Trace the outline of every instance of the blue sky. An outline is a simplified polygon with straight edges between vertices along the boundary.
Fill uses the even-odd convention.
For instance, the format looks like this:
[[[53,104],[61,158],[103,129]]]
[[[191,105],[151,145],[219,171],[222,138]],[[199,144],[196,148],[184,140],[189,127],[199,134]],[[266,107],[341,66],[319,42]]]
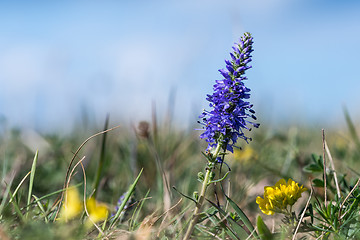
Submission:
[[[196,122],[196,118],[203,108],[208,108],[204,97],[211,92],[214,81],[221,78],[217,70],[224,67],[224,63],[234,42],[247,30],[254,36],[253,68],[248,71],[248,85],[252,90],[252,100],[259,116],[259,123],[276,125],[285,122],[302,123],[306,122],[326,125],[344,122],[341,108],[346,105],[353,117],[360,115],[357,104],[360,100],[358,67],[360,48],[360,3],[356,1],[293,0],[213,1],[185,1],[0,1],[0,113],[10,125],[47,130],[67,128],[80,118],[82,110],[86,109],[93,122],[102,123],[107,113],[116,121],[134,121],[151,119],[151,107],[153,101],[161,115],[166,112],[170,93],[175,92],[173,115],[178,124]]]

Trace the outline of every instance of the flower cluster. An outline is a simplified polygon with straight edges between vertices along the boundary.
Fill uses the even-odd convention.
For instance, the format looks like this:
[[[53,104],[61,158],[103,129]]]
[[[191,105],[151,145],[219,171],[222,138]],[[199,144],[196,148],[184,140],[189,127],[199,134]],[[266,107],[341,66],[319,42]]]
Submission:
[[[245,136],[242,129],[250,130],[248,123],[258,128],[259,124],[248,121],[249,117],[256,120],[252,106],[246,99],[249,99],[250,95],[250,89],[245,86],[243,81],[247,79],[244,75],[246,70],[252,67],[247,64],[252,61],[251,56],[253,39],[249,33],[245,33],[238,43],[237,42],[233,48],[233,52],[230,53],[231,59],[226,61],[226,69],[220,69],[219,71],[224,78],[221,80],[217,80],[214,86],[214,93],[207,96],[207,100],[210,102],[209,106],[213,109],[210,111],[203,110],[205,111],[200,115],[201,122],[204,126],[205,131],[200,136],[200,138],[205,138],[208,143],[209,143],[208,148],[212,147],[219,143],[223,145],[226,150],[233,151],[233,147],[239,137],[247,142],[252,139]]]
[[[79,193],[75,187],[71,187],[66,190],[65,200],[61,212],[61,220],[66,222],[76,217],[83,212],[84,208],[84,204],[80,197]],[[93,198],[86,199],[86,207],[89,214],[86,223],[86,225],[89,229],[93,224],[107,219],[109,211],[106,205],[102,203],[98,202]]]
[[[290,178],[287,183],[284,179],[280,179],[274,186],[268,186],[264,188],[264,198],[258,197],[256,198],[256,202],[259,206],[260,210],[265,214],[270,215],[274,214],[275,212],[280,213],[287,213],[287,207],[293,205],[301,196],[302,192],[308,190],[301,185],[299,188],[298,184]]]
[[[117,204],[115,208],[115,210],[112,214],[111,216],[114,217],[115,215],[118,211],[120,207],[123,203],[124,199],[125,201],[125,197],[127,193],[126,191],[123,195],[121,195],[117,202]],[[128,210],[130,206],[130,205],[134,203],[134,200],[131,196],[129,200],[128,200],[123,208],[123,210],[121,214],[126,213],[126,210]]]

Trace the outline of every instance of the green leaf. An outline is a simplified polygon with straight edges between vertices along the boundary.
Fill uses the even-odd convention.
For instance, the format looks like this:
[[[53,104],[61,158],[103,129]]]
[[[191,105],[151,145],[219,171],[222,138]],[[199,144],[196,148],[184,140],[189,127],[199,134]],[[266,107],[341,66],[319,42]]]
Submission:
[[[217,208],[213,207],[211,207],[204,212],[205,213],[200,214],[200,216],[198,220],[198,223],[204,222],[203,221],[208,219],[209,217],[217,214],[218,212]]]
[[[252,234],[253,232],[254,237],[258,238],[258,236],[252,224],[246,215],[235,202],[230,199],[226,194],[225,196],[234,210],[238,215],[241,220],[245,225]]]
[[[243,239],[247,239],[249,236],[249,235],[242,226],[239,225],[234,219],[230,217],[230,215],[225,212],[225,211],[215,204],[213,202],[209,201],[213,206],[219,210],[220,215],[222,215],[222,217],[226,216],[226,220],[228,221],[228,225],[226,227],[237,235],[237,238]]]
[[[239,239],[232,230],[228,228],[228,226],[215,215],[209,215],[209,218],[212,223],[216,226],[220,226],[223,230],[223,232],[224,230],[229,237],[230,235],[230,238],[236,240],[234,239]]]
[[[45,222],[48,223],[49,221],[46,215],[46,212],[41,202],[40,202],[38,197],[34,195],[33,196],[36,201],[38,206],[42,213],[43,213]]]
[[[249,235],[244,229],[243,227],[238,224],[238,223],[233,220],[231,220],[230,222],[229,220],[229,225],[230,225],[232,230],[241,238],[239,239],[247,239]],[[231,217],[227,217],[227,220],[232,219]]]
[[[323,180],[317,179],[313,179],[312,182],[313,182],[313,186],[316,187],[324,187],[324,183]]]
[[[29,188],[27,203],[27,206],[31,205],[30,204],[32,193],[34,178],[35,176],[36,166],[38,158],[38,150],[37,150],[34,157],[32,166],[30,175]],[[29,210],[29,207],[27,207],[27,210]]]
[[[259,234],[260,239],[263,240],[271,240],[273,239],[273,235],[262,219],[260,215],[257,218],[257,226]]]
[[[314,220],[313,205],[310,203],[308,208],[311,219],[311,223],[315,222],[314,221]]]
[[[323,163],[322,156],[316,155],[317,154],[312,154],[312,162],[304,167],[303,169],[305,172],[314,173],[319,172],[323,172]]]

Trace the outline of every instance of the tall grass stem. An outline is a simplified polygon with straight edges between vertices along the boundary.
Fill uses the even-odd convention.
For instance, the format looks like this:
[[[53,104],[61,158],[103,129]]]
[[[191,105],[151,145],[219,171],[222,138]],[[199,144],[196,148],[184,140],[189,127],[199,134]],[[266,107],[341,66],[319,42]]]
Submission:
[[[32,195],[32,192],[34,180],[36,168],[36,166],[38,158],[38,150],[37,150],[34,157],[31,170],[30,176],[29,187],[27,203],[27,209],[26,218],[28,215],[29,207]]]
[[[87,138],[79,147],[74,154],[68,166],[68,168],[66,174],[63,188],[66,189],[67,187],[68,180],[72,165],[78,155],[78,154],[85,144],[90,140],[95,137],[105,133],[116,129],[120,127],[120,125],[111,128],[104,131],[99,132]],[[63,191],[58,202],[59,205],[54,219],[55,220],[61,208],[62,201],[64,197],[64,193]]]
[[[327,203],[327,181],[326,170],[326,166],[325,149],[325,131],[326,130],[322,129],[322,134],[323,150],[323,168],[324,166],[323,173],[324,190],[324,205],[326,209]]]
[[[107,136],[107,132],[104,132],[103,136],[102,137],[101,149],[99,161],[95,178],[94,185],[94,191],[93,196],[96,198],[101,177],[102,172],[104,167],[105,159],[106,142]],[[106,131],[108,127],[109,121],[109,115],[106,116],[105,125],[103,131]]]
[[[110,225],[109,229],[110,229],[115,225],[119,218],[121,213],[123,210],[126,204],[135,190],[135,188],[138,182],[143,171],[143,169],[141,169],[141,170],[134,182],[130,185],[128,190],[124,198],[124,199],[119,207],[119,208],[115,215],[110,221]]]

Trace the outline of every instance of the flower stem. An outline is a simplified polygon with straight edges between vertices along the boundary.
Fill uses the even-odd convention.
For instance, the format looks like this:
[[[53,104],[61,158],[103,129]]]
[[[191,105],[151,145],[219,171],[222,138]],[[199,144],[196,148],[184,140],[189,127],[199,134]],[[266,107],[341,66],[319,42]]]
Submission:
[[[186,233],[183,239],[184,240],[188,240],[190,237],[199,218],[201,209],[202,208],[205,197],[206,190],[208,186],[211,181],[211,178],[210,178],[212,170],[214,166],[214,165],[213,161],[211,164],[209,161],[207,169],[206,167],[206,173],[203,182],[201,190],[195,209],[191,220]],[[214,162],[215,161],[220,152],[222,144],[220,143],[219,142],[214,152],[212,157]]]
[[[206,175],[205,175],[201,190],[196,207],[194,211],[193,216],[186,233],[184,239],[185,240],[189,239],[197,222],[200,215],[199,214],[201,210],[204,200],[207,187],[210,180],[210,174],[212,169],[208,168],[206,171]]]

